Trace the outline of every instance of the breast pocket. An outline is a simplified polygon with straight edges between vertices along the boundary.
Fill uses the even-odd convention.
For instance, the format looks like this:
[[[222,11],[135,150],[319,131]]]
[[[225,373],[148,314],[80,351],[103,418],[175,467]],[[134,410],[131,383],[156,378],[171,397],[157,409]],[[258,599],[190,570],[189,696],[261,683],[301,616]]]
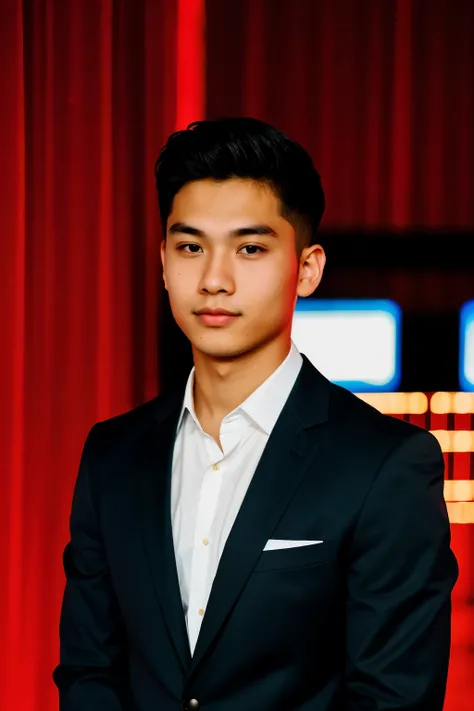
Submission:
[[[263,551],[253,571],[254,572],[260,572],[270,570],[292,568],[301,568],[315,566],[325,563],[331,560],[333,556],[333,548],[330,541],[324,541],[323,543],[280,549]]]

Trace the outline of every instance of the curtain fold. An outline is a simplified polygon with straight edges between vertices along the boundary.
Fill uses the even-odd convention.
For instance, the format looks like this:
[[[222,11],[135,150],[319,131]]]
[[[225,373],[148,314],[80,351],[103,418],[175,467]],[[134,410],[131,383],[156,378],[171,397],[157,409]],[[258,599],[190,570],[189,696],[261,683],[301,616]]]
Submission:
[[[318,0],[242,0],[238,2],[206,1],[207,23],[207,94],[206,113],[211,117],[231,114],[256,116],[285,130],[309,149],[322,176],[328,199],[325,226],[330,229],[365,228],[398,229],[446,227],[471,228],[474,223],[474,145],[472,127],[474,123],[474,3],[470,0]]]
[[[10,110],[0,112],[0,132],[3,144],[2,149],[3,166],[0,175],[0,196],[7,208],[2,215],[2,236],[0,240],[0,274],[3,341],[0,350],[0,406],[7,405],[0,430],[0,447],[5,457],[4,466],[8,476],[2,477],[2,490],[0,498],[0,566],[4,572],[3,583],[0,587],[0,613],[2,617],[0,627],[1,664],[0,679],[0,706],[6,708],[5,683],[15,671],[15,660],[19,658],[20,640],[16,633],[14,620],[21,620],[22,604],[21,597],[23,572],[19,562],[25,545],[21,514],[24,485],[24,432],[22,427],[25,413],[24,398],[25,370],[25,250],[25,170],[24,113],[25,99],[23,83],[23,20],[20,5],[12,2],[4,8],[0,31],[0,50],[1,66],[9,69],[0,73],[0,94]]]
[[[33,711],[57,708],[57,694],[50,675],[58,659],[58,621],[64,582],[61,554],[67,539],[71,497],[84,436],[95,421],[118,414],[154,396],[158,392],[159,228],[153,173],[155,159],[165,139],[176,127],[176,83],[177,7],[175,1],[71,0],[6,0],[0,4],[0,90],[6,109],[0,113],[0,138],[2,142],[0,298],[2,314],[0,445],[6,459],[1,477],[0,516],[0,558],[5,577],[0,593],[0,708]]]

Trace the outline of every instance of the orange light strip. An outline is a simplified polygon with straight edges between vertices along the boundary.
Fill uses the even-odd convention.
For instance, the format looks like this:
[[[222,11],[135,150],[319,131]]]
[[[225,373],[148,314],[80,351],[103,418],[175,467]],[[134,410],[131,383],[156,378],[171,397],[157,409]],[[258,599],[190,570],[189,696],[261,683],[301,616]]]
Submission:
[[[444,484],[444,494],[446,501],[453,502],[469,502],[474,501],[474,480],[446,480]]]
[[[464,430],[456,430],[452,431],[444,430],[432,430],[431,432],[437,439],[443,452],[448,452],[465,453],[474,452],[474,431]]]
[[[448,480],[444,482],[444,495],[446,502],[450,523],[465,524],[470,524],[474,523],[474,481],[470,480]]]
[[[449,413],[462,414],[469,414],[474,413],[474,392],[437,392],[432,395],[430,402],[430,411],[436,414],[445,414]]]
[[[424,414],[429,410],[435,414],[474,414],[474,392],[435,392],[430,399],[422,392],[395,392],[393,393],[357,393],[358,397],[386,414]]]
[[[424,393],[420,392],[402,393],[404,392],[395,392],[391,393],[357,393],[358,397],[383,413],[388,414],[425,414],[428,410],[428,398]]]
[[[447,502],[447,507],[450,524],[474,524],[474,502]]]

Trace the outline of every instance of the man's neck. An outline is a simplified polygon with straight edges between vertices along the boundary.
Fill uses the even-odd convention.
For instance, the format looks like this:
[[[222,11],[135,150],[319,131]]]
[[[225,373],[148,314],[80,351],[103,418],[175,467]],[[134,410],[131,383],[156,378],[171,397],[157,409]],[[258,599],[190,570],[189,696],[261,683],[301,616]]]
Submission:
[[[272,342],[259,349],[232,360],[220,360],[212,358],[194,350],[195,375],[194,380],[194,406],[196,415],[202,426],[204,422],[216,425],[220,423],[224,417],[243,402],[278,368],[288,355],[291,347],[291,340],[289,336],[286,340]]]

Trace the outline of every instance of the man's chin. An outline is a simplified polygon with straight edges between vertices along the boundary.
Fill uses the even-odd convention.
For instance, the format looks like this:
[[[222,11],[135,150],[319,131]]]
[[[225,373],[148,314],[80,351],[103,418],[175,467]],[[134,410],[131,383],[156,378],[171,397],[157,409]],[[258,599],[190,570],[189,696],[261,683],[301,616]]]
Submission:
[[[252,349],[251,344],[233,342],[229,339],[225,338],[204,338],[191,342],[193,351],[197,351],[201,355],[211,359],[230,360],[243,356]]]

